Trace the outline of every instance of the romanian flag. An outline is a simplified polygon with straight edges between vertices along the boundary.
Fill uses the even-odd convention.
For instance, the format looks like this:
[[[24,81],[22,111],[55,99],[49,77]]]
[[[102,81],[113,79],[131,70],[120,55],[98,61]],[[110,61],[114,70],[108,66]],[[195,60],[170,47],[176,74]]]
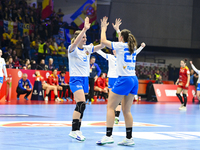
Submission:
[[[10,21],[8,21],[4,20],[3,23],[5,25],[3,25],[7,33],[8,30],[10,30],[12,34],[15,33],[13,34],[17,34],[17,23]]]
[[[34,32],[34,25],[30,24],[29,24],[18,23],[18,31],[20,31],[22,37],[23,33],[27,32],[29,35],[33,32]]]
[[[51,0],[43,0],[42,5],[42,19],[44,19],[48,17],[52,14],[53,10],[53,1]]]
[[[66,38],[67,43],[71,43],[71,40],[73,35],[75,31],[76,30],[71,29],[67,29],[65,30]]]
[[[90,20],[90,23],[94,23],[92,22],[96,21],[97,17],[97,12],[96,14],[97,6],[97,0],[87,0],[74,14],[70,17],[79,28],[82,29],[84,26],[84,20],[86,16],[88,16]]]

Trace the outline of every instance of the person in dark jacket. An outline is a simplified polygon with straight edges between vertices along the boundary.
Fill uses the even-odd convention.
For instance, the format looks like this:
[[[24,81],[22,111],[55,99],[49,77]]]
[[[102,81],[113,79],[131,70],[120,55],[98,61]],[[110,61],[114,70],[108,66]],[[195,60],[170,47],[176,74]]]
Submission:
[[[26,94],[24,98],[26,100],[28,100],[28,96],[31,94],[32,90],[32,86],[29,79],[28,78],[27,80],[28,76],[27,74],[23,74],[22,79],[19,80],[18,85],[16,90],[17,94],[17,100],[19,100],[19,96],[22,94]]]
[[[26,58],[31,60],[30,51],[30,40],[27,32],[25,32],[23,38],[23,43],[24,47],[23,52],[23,56],[22,54],[23,59],[27,59]]]
[[[68,100],[72,101],[71,96],[71,91],[68,83],[65,82],[65,78],[66,72],[65,71],[61,71],[59,75],[58,76],[59,87],[60,86],[64,87],[63,88],[62,92],[61,90],[60,93],[60,98],[62,96],[63,101],[64,100],[68,99]],[[68,90],[68,96],[66,99],[66,90]],[[62,95],[63,92],[63,97]]]
[[[101,70],[98,65],[98,64],[95,63],[96,59],[93,55],[90,59],[90,70],[89,83],[90,87],[89,96],[89,104],[91,104],[91,101],[95,100],[93,99],[94,95],[94,84],[99,76],[100,76],[101,72]]]

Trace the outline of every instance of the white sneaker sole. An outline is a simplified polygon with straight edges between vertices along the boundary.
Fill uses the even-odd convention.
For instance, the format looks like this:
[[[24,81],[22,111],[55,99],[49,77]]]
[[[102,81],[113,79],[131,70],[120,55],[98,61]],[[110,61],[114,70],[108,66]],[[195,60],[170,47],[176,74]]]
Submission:
[[[95,143],[98,145],[102,145],[109,144],[113,144],[115,142],[113,141],[109,142],[101,143]]]
[[[85,141],[85,138],[82,140],[69,134],[70,137],[79,141]]]
[[[125,146],[134,146],[135,144],[136,143],[132,143],[130,144],[126,143],[122,144],[123,143],[118,143],[118,145]]]

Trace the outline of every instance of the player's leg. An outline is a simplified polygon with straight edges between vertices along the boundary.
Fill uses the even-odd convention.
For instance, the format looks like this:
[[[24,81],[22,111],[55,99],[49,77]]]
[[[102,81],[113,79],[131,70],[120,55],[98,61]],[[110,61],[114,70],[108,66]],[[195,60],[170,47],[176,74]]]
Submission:
[[[122,99],[123,99],[124,95],[120,95],[113,93],[115,92],[110,91],[109,98],[108,97],[107,111],[107,115],[106,126],[107,124],[106,132],[106,136],[104,136],[101,140],[96,142],[96,144],[101,145],[114,143],[114,140],[112,136],[113,127],[115,118],[115,110],[118,105]]]
[[[73,114],[72,126],[72,130],[69,135],[71,137],[76,139],[80,141],[84,141],[85,139],[85,137],[84,137],[79,129],[80,129],[80,120],[82,119],[84,111],[86,106],[85,99],[85,93],[86,93],[89,91],[85,92],[84,88],[84,79],[80,77],[71,77],[70,80],[70,87],[74,95],[74,98],[76,102],[76,106],[74,111]],[[85,83],[88,87],[88,77],[87,79],[87,83]],[[88,88],[87,89],[88,91]]]
[[[132,139],[132,134],[133,118],[131,112],[131,107],[133,103],[134,95],[132,94],[127,95],[129,96],[125,96],[125,97],[122,101],[122,111],[124,116],[126,128],[126,137],[123,141],[118,143],[120,145],[124,145],[128,146],[133,145],[135,144],[133,138]]]
[[[182,108],[184,104],[183,103],[182,96],[179,94],[181,93],[183,89],[180,87],[178,87],[177,90],[176,94],[179,99],[181,103],[181,106],[178,108],[181,109]]]
[[[115,110],[115,124],[118,124],[119,122],[119,118],[121,110],[121,101]]]
[[[183,89],[183,100],[184,98],[183,106],[181,110],[186,110],[187,101],[187,97],[188,89]]]

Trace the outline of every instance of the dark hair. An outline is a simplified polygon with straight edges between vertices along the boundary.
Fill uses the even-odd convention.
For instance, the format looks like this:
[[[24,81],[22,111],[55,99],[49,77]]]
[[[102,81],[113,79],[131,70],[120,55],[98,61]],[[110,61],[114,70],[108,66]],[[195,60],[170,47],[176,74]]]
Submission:
[[[180,61],[183,61],[185,63],[187,63],[187,58],[184,59]]]
[[[66,75],[66,71],[62,70],[60,73],[60,74],[65,73]]]
[[[53,68],[52,71],[52,73],[56,70],[58,69]]]
[[[123,38],[124,42],[127,42],[128,43],[129,51],[131,54],[134,53],[134,49],[137,49],[137,43],[136,38],[132,35],[131,31],[127,30],[128,29],[124,29],[121,31],[121,35]]]

